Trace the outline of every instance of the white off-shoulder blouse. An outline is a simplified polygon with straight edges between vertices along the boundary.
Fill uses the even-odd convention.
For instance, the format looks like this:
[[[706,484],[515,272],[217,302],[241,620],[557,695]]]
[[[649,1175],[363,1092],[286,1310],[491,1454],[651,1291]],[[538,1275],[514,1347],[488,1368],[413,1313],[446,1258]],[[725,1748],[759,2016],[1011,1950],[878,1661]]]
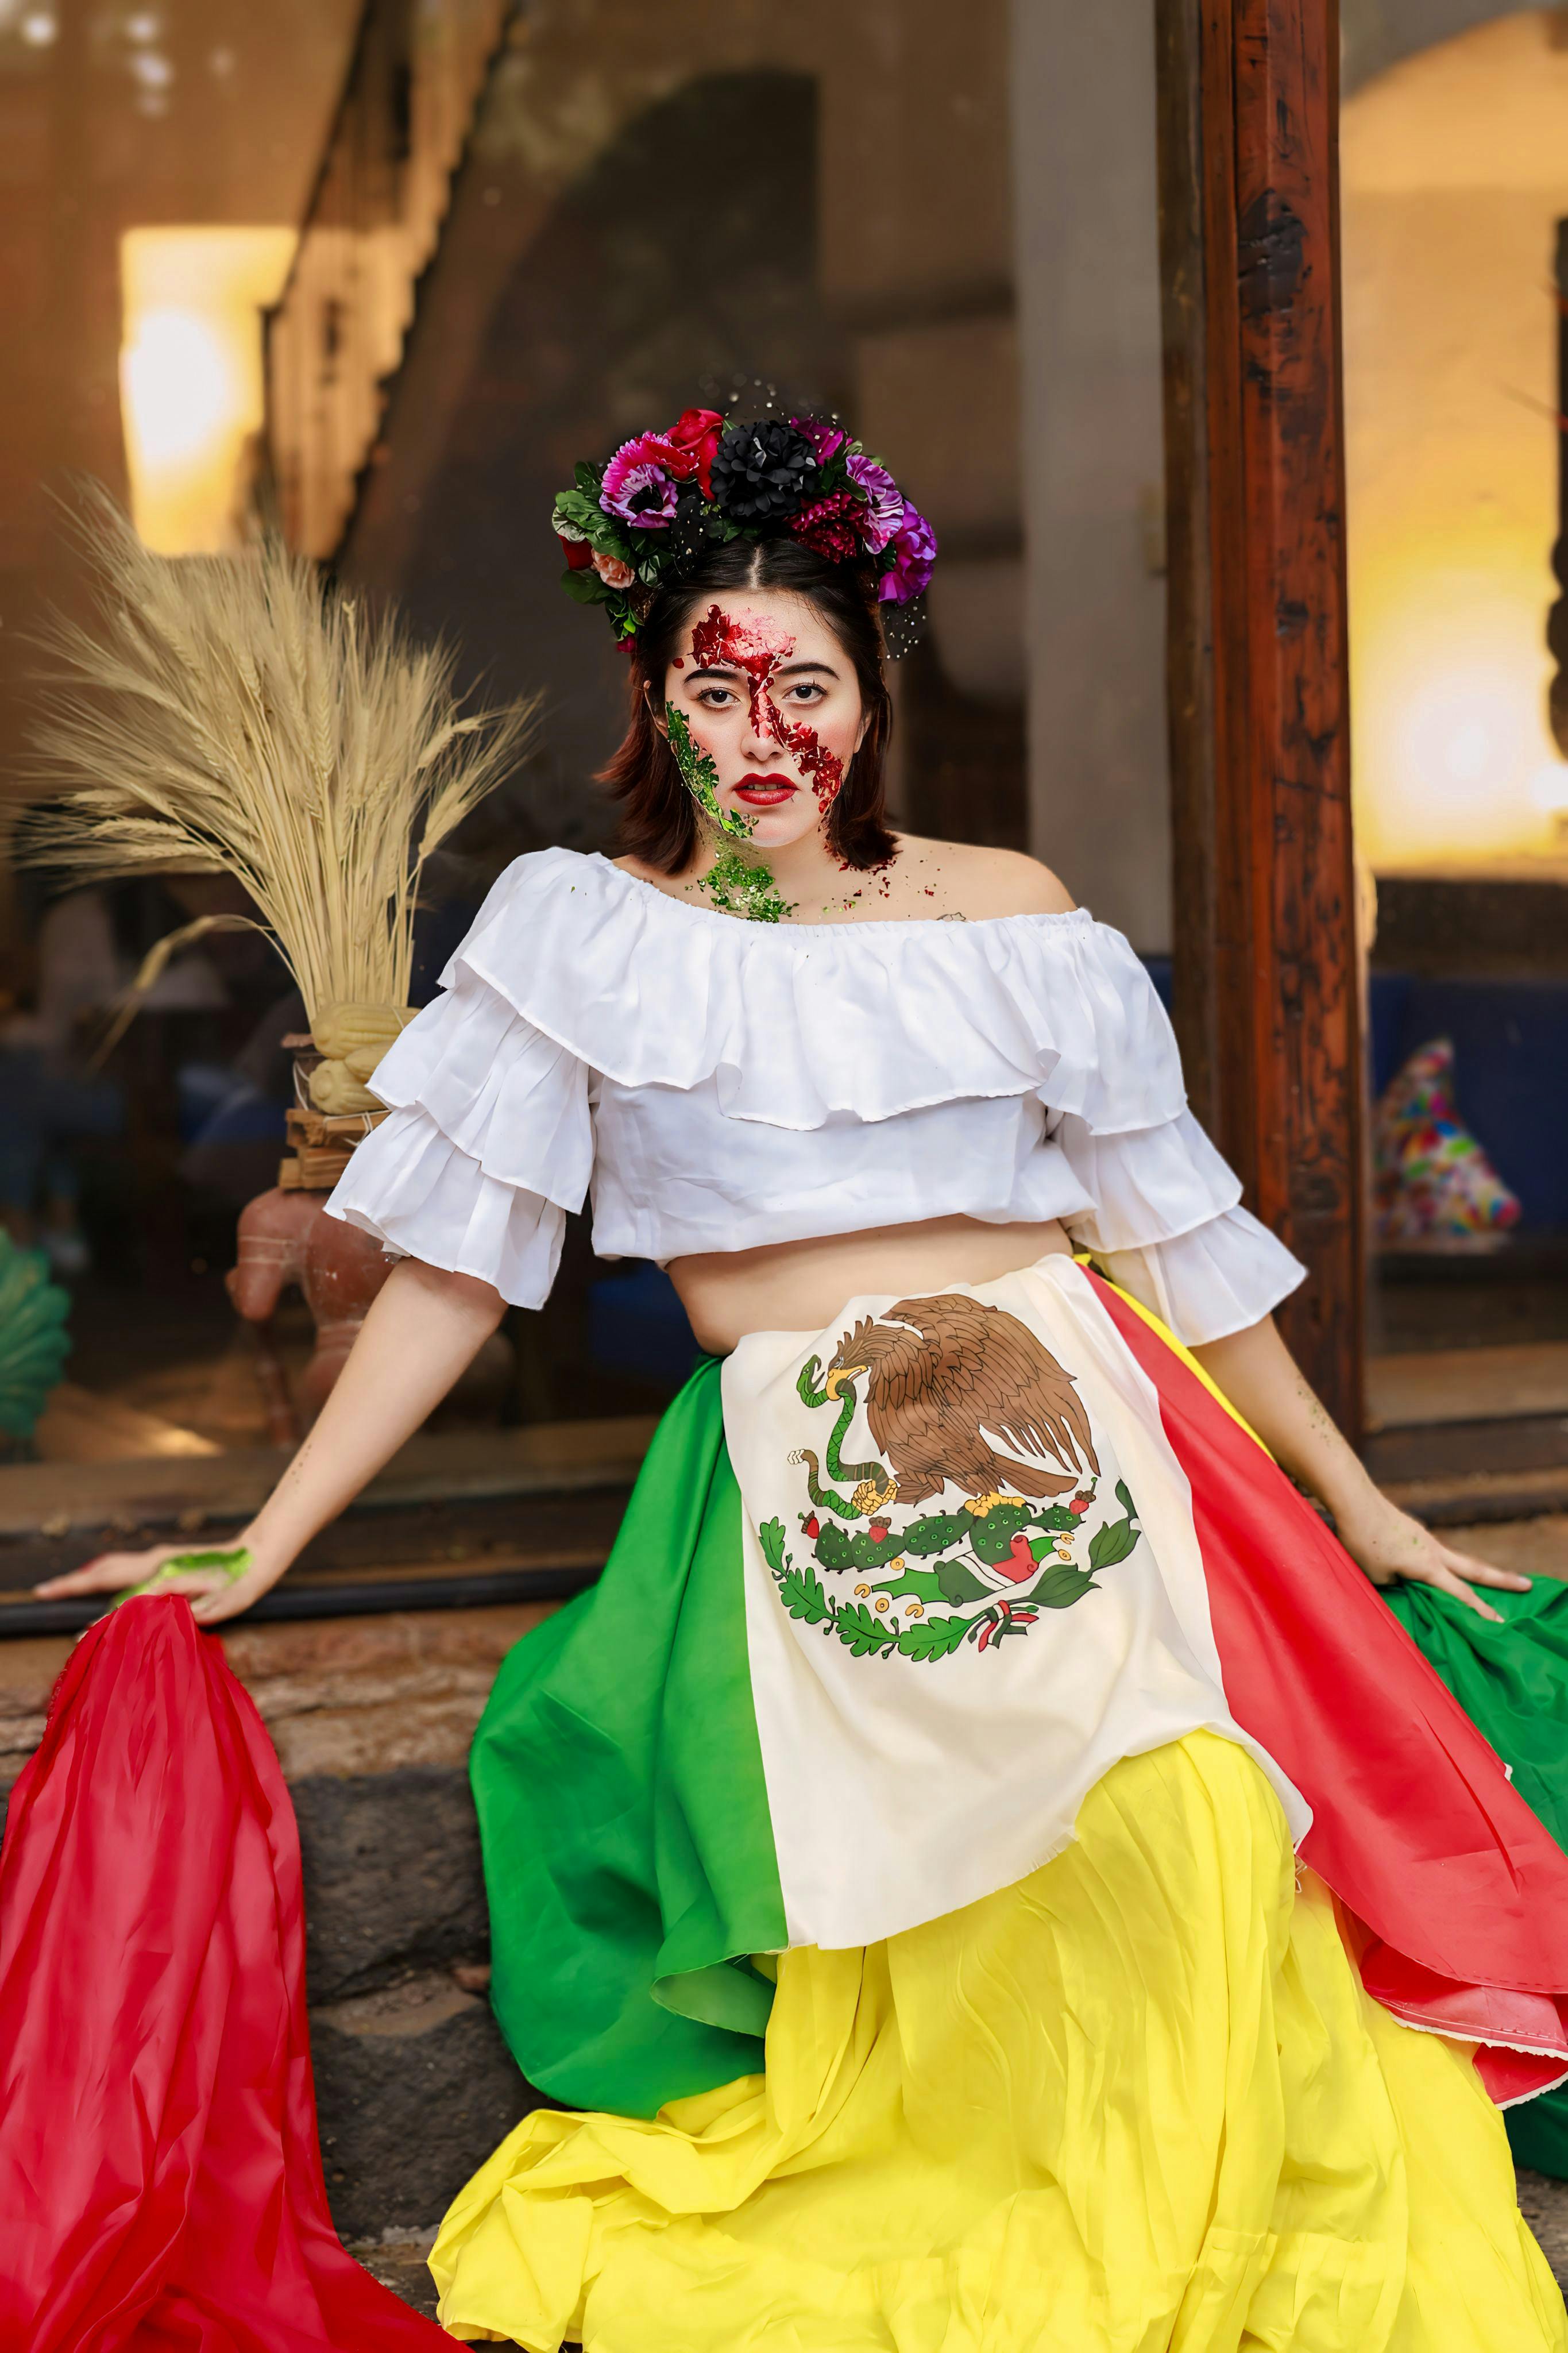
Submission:
[[[961,1214],[987,1222],[1055,1220],[1191,1345],[1255,1324],[1303,1278],[1299,1261],[1239,1204],[1240,1185],[1187,1110],[1173,1034],[1146,972],[1121,935],[1082,911],[987,919],[763,925],[678,901],[597,856],[555,849],[520,858],[502,874],[442,976],[442,992],[404,1032],[379,1066],[373,1086],[392,1114],[360,1145],[327,1207],[397,1253],[485,1279],[520,1307],[542,1304],[558,1267],[565,1216],[592,1194],[594,1246],[600,1256],[669,1260]]]

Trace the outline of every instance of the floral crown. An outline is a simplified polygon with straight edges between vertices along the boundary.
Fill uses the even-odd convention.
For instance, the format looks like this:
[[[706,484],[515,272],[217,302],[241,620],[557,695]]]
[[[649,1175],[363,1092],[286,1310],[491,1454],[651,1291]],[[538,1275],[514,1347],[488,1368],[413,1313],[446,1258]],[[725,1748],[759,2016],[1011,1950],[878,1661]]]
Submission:
[[[645,433],[625,442],[605,465],[577,464],[574,486],[557,494],[552,520],[567,561],[563,585],[579,603],[606,605],[619,641],[630,643],[659,591],[694,571],[710,549],[731,541],[791,537],[832,563],[876,561],[889,651],[897,651],[915,635],[912,607],[931,580],[937,546],[935,533],[888,470],[833,419],[771,416],[756,422],[729,424],[719,411],[689,407],[667,431]]]

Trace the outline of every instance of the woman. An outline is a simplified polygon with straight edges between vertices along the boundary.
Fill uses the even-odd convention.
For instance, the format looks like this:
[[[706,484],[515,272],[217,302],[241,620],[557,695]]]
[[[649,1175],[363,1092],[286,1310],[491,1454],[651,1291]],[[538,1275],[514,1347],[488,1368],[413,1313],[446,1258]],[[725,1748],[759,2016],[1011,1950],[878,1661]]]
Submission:
[[[1453,1552],[1380,1497],[1289,1360],[1269,1317],[1302,1271],[1238,1203],[1239,1187],[1185,1111],[1171,1031],[1137,960],[1034,860],[892,833],[882,812],[889,716],[880,628],[924,587],[935,541],[889,475],[831,421],[732,426],[701,410],[626,445],[556,504],[573,594],[605,605],[632,659],[632,723],[609,774],[626,813],[623,857],[541,852],[503,875],[428,1007],[377,1072],[393,1114],[360,1149],[331,1206],[402,1257],[315,1430],[245,1536],[237,1576],[176,1576],[206,1626],[246,1608],[425,1419],[503,1313],[547,1295],[567,1213],[592,1185],[598,1248],[666,1261],[708,1357],[664,1419],[601,1583],[518,1647],[503,1670],[474,1750],[501,2021],[524,2073],[563,2105],[529,2116],[453,2206],[432,2258],[451,2331],[542,2348],[1291,2348],[1291,2353],[1512,2353],[1568,2344],[1562,2302],[1518,2214],[1499,2106],[1568,2074],[1568,1864],[1284,1471],[1322,1499],[1360,1569],[1460,1596],[1523,1582]],[[164,1556],[112,1557],[48,1589],[105,1591]]]

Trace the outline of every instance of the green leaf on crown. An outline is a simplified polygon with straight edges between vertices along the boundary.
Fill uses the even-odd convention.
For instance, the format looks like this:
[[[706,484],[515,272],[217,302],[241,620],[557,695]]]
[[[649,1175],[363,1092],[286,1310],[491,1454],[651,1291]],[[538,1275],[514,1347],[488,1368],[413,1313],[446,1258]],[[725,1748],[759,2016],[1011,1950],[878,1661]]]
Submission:
[[[593,551],[627,562],[634,561],[634,543],[624,527],[599,505],[596,490],[592,496],[575,489],[558,493],[552,512],[552,523],[558,530],[563,522],[577,532]]]
[[[612,603],[612,593],[595,572],[588,569],[568,569],[562,575],[562,586],[574,600],[585,605]]]

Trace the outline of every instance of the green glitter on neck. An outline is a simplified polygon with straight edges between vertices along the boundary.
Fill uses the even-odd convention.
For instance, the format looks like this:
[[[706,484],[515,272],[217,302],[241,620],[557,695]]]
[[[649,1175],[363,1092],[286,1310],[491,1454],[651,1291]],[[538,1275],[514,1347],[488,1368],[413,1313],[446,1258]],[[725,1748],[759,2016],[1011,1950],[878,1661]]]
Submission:
[[[765,865],[752,862],[733,849],[721,849],[709,871],[700,879],[699,887],[708,895],[715,911],[755,922],[776,923],[787,920],[795,912],[794,903],[784,902],[777,890],[773,876]]]
[[[685,713],[668,701],[664,710],[669,742],[683,780],[704,814],[721,832],[733,839],[749,839],[754,828],[755,818],[745,813],[726,810],[719,801],[718,773],[711,756],[693,741]]]

